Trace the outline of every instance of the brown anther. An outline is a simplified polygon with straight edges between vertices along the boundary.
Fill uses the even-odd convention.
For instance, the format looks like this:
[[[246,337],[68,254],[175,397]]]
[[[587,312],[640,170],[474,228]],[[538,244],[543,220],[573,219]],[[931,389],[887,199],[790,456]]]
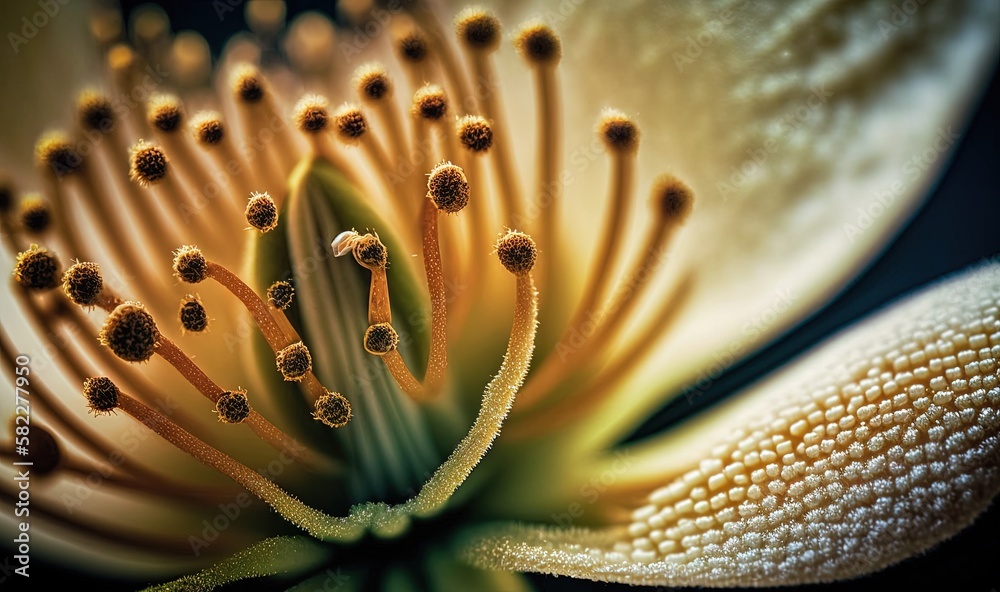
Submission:
[[[234,92],[237,99],[246,103],[256,103],[262,100],[266,91],[266,86],[262,74],[255,67],[248,65],[244,65],[237,69],[234,79],[235,81],[233,85]]]
[[[552,28],[546,25],[534,23],[522,27],[515,38],[514,43],[518,51],[525,60],[534,65],[547,65],[557,63],[561,57],[562,51],[561,40]]]
[[[225,133],[225,128],[217,113],[211,112],[200,112],[193,117],[192,125],[194,132],[194,136],[199,143],[205,145],[215,145],[223,140]]]
[[[117,407],[121,390],[107,377],[94,377],[85,379],[83,385],[83,393],[87,400],[89,409],[96,415],[109,414]]]
[[[77,150],[72,146],[67,138],[61,132],[49,132],[42,136],[36,145],[36,160],[40,165],[49,169],[58,177],[76,172],[82,165],[83,161]]]
[[[130,301],[118,305],[108,316],[100,332],[99,336],[102,344],[108,346],[116,356],[126,361],[133,362],[142,362],[147,360],[154,354],[156,346],[160,338],[160,334],[154,320],[141,303]]]
[[[694,195],[692,190],[682,181],[672,175],[662,175],[653,182],[652,199],[654,205],[663,216],[678,223],[684,222],[693,208]]]
[[[275,281],[267,290],[267,297],[270,304],[280,310],[285,310],[292,304],[294,297],[294,288],[290,282],[286,281]]]
[[[352,142],[357,140],[368,131],[368,125],[364,114],[356,107],[349,104],[344,104],[338,111],[335,117],[339,134],[345,141]]]
[[[467,179],[462,168],[447,162],[437,164],[430,174],[428,181],[428,196],[432,199],[439,210],[448,213],[456,213],[468,205],[470,189]]]
[[[328,391],[318,398],[315,404],[313,416],[316,419],[333,428],[339,428],[344,426],[350,421],[352,414],[351,406],[348,400],[338,392]]]
[[[179,320],[184,330],[188,332],[201,333],[207,329],[209,322],[208,316],[203,304],[198,296],[188,294],[181,301],[179,312]]]
[[[181,280],[187,283],[198,283],[204,280],[208,277],[208,261],[197,247],[189,245],[183,246],[174,253],[173,268],[174,274]]]
[[[352,246],[352,253],[356,261],[361,265],[369,269],[379,269],[386,268],[388,264],[388,260],[387,249],[377,236],[370,234],[366,234],[355,239]]]
[[[301,341],[289,345],[278,351],[276,358],[276,364],[277,368],[282,375],[285,381],[300,382],[306,374],[312,370],[312,360],[311,355],[307,347]]]
[[[183,120],[183,107],[180,101],[177,97],[170,95],[158,95],[149,100],[147,111],[147,116],[149,124],[160,131],[169,133],[179,130]]]
[[[415,92],[411,109],[413,116],[425,119],[431,121],[439,121],[446,115],[448,108],[447,98],[443,90],[440,86],[432,84],[426,84]]]
[[[298,129],[306,133],[315,133],[320,132],[326,129],[329,123],[329,113],[326,99],[318,95],[305,95],[298,103],[295,108],[295,119]]]
[[[618,111],[609,109],[604,112],[598,126],[598,134],[608,150],[619,152],[633,152],[638,148],[639,130],[635,123],[624,114]]]
[[[14,269],[14,278],[20,285],[29,290],[39,291],[53,289],[59,285],[60,273],[60,265],[55,255],[43,247],[33,244],[28,249],[18,254]]]
[[[97,305],[103,290],[103,279],[98,264],[91,262],[77,262],[70,266],[63,275],[62,282],[64,292],[71,301],[78,305],[87,307]]]
[[[493,133],[492,128],[487,120],[481,116],[467,115],[459,119],[456,124],[457,132],[462,145],[467,149],[476,153],[480,153],[488,151],[492,145],[493,139]]]
[[[40,234],[46,231],[50,226],[53,218],[50,204],[39,196],[35,194],[25,196],[21,203],[20,214],[21,225],[29,234]]]
[[[365,101],[376,102],[388,97],[391,95],[393,89],[391,81],[384,67],[378,64],[368,64],[358,68],[355,75],[357,91],[361,99]]]
[[[140,141],[131,149],[130,158],[130,179],[142,186],[148,186],[161,180],[167,173],[169,161],[166,155],[160,147]]]
[[[364,346],[365,350],[374,355],[384,355],[396,349],[399,342],[399,338],[397,333],[393,327],[388,323],[378,323],[368,327],[364,336]]]
[[[471,49],[482,51],[492,51],[498,48],[501,40],[502,28],[499,19],[494,15],[480,8],[473,7],[465,10],[459,14],[455,21],[455,29],[459,40]]]
[[[523,275],[531,271],[537,257],[537,248],[532,238],[526,234],[511,229],[497,241],[496,251],[502,265],[510,272],[515,275]]]
[[[216,402],[216,410],[220,423],[237,424],[244,422],[250,414],[250,408],[245,390],[240,389],[233,391],[226,391],[221,394]]]
[[[87,130],[108,133],[113,127],[115,122],[112,102],[107,96],[91,91],[84,91],[78,99],[77,108],[78,119],[81,126]]]
[[[427,41],[420,32],[414,30],[407,33],[398,39],[397,46],[401,58],[405,61],[413,63],[419,63],[425,60],[429,52],[429,47]]]
[[[278,220],[278,213],[276,204],[267,192],[261,193],[254,192],[249,199],[245,211],[245,215],[248,222],[252,227],[264,233],[266,233],[276,228]]]

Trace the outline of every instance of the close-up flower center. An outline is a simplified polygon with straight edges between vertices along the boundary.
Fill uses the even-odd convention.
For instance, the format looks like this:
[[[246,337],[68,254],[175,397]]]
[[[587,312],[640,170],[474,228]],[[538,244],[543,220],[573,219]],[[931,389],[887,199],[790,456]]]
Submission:
[[[886,567],[953,534],[987,505],[1000,485],[1000,330],[995,269],[987,268],[954,291],[933,291],[911,315],[857,349],[865,356],[786,397],[760,395],[718,411],[720,429],[681,455],[627,454],[616,447],[664,397],[676,395],[682,370],[667,367],[656,344],[678,334],[679,349],[697,349],[709,329],[686,333],[712,280],[713,230],[727,223],[704,162],[642,157],[647,144],[669,143],[654,114],[608,104],[583,115],[564,79],[565,61],[581,50],[546,14],[509,30],[493,11],[474,6],[445,16],[421,3],[345,2],[335,18],[311,10],[287,19],[285,3],[255,1],[244,7],[247,31],[212,44],[194,30],[173,34],[167,12],[150,4],[134,11],[126,24],[118,8],[96,7],[89,26],[101,58],[99,74],[78,92],[72,125],[44,132],[34,147],[38,192],[24,192],[4,177],[1,221],[13,282],[2,334],[3,358],[19,377],[35,343],[57,343],[51,355],[30,360],[31,420],[23,455],[37,467],[30,500],[42,557],[82,549],[70,571],[121,569],[120,579],[187,591],[256,584],[324,589],[331,577],[353,589],[450,589],[457,582],[484,589],[522,589],[514,570],[635,584],[783,585],[851,577]],[[627,395],[650,376],[674,386]],[[912,509],[936,495],[943,501],[924,519]],[[588,168],[587,184],[573,178],[579,161]]]

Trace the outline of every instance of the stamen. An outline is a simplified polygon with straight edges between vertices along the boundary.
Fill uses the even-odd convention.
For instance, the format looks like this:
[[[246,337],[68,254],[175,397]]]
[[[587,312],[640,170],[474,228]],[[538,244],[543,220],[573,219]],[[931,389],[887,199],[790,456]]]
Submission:
[[[535,200],[541,211],[541,223],[536,232],[536,238],[546,253],[546,258],[540,288],[554,303],[566,300],[567,284],[559,275],[565,275],[565,257],[559,224],[561,217],[563,183],[557,178],[560,174],[563,150],[562,118],[556,74],[556,69],[562,53],[561,41],[556,33],[546,25],[536,23],[523,25],[514,40],[515,47],[532,68],[534,73],[538,119],[537,151],[536,156],[538,175],[536,181]],[[565,321],[569,311],[562,307],[547,307],[542,313],[541,323],[545,326],[561,326]],[[516,225],[525,223],[515,220]]]
[[[425,389],[432,394],[437,392],[444,380],[447,363],[447,300],[438,234],[438,212],[457,213],[469,203],[469,184],[461,168],[446,162],[436,165],[428,179],[428,199],[424,207],[422,244],[425,272],[430,296],[432,321],[431,344],[424,381]]]
[[[610,271],[621,250],[627,213],[632,207],[636,157],[640,132],[634,122],[622,113],[614,110],[606,110],[598,127],[598,136],[608,150],[611,160],[611,176],[609,192],[609,215],[604,218],[607,222],[603,227],[589,276],[571,321],[567,325],[561,340],[566,339],[569,333],[578,329],[581,324],[587,320],[587,316],[597,314],[596,304],[604,300],[613,278]]]
[[[198,296],[189,294],[182,299],[178,315],[182,327],[186,332],[201,333],[208,329],[209,321],[208,316],[203,304]]]
[[[245,216],[249,224],[262,233],[267,233],[277,227],[278,219],[278,213],[276,205],[267,192],[259,193],[251,193],[245,211]]]
[[[259,177],[257,167],[249,166],[237,152],[235,144],[231,134],[218,113],[211,111],[201,111],[192,118],[191,126],[197,143],[210,154],[217,170],[225,172],[228,183],[234,195],[234,203],[239,205],[240,196],[249,194],[252,187],[260,187],[264,184]]]
[[[397,156],[395,163],[397,170],[400,162],[406,153],[406,130],[399,110],[393,98],[394,92],[394,87],[390,78],[384,67],[380,64],[367,64],[359,67],[354,74],[356,89],[361,100],[374,108],[387,132],[391,152]]]
[[[530,270],[536,258],[533,240],[523,233],[509,232],[497,242],[496,250],[504,266],[516,276],[516,295],[513,324],[506,353],[498,373],[486,387],[479,413],[469,432],[416,496],[402,506],[402,510],[421,516],[429,515],[442,506],[465,480],[483,457],[499,434],[504,421],[512,406],[516,395],[527,374],[534,347],[538,311],[536,294]]]
[[[379,179],[386,197],[391,199],[396,198],[396,192],[389,181],[388,168],[392,166],[392,162],[377,139],[371,131],[364,113],[356,106],[346,102],[335,112],[334,119],[337,125],[338,137],[348,146],[360,144],[362,150],[372,169],[378,172]],[[347,167],[347,172],[354,167]]]
[[[30,234],[42,234],[50,227],[52,219],[52,213],[50,204],[38,195],[34,194],[30,194],[23,199],[21,203],[20,221],[24,230]]]
[[[481,98],[480,107],[485,117],[493,123],[495,149],[491,153],[504,209],[503,217],[506,224],[520,224],[524,222],[522,194],[517,180],[509,133],[500,99],[500,92],[485,92]],[[479,80],[490,82],[499,80],[490,58],[491,54],[499,47],[501,36],[501,26],[499,20],[491,14],[479,8],[468,8],[456,18],[455,25],[456,32],[473,65],[474,77]]]
[[[275,141],[264,143],[263,153],[257,155],[269,172],[263,180],[266,187],[281,187],[284,181],[285,174],[295,166],[299,153],[288,129],[284,126],[277,130],[270,129],[269,122],[276,117],[283,117],[262,73],[253,65],[243,64],[234,69],[234,93],[247,135],[252,138],[273,137]]]
[[[599,356],[609,344],[614,342],[616,335],[650,284],[649,277],[662,263],[667,245],[674,232],[690,213],[693,202],[693,192],[683,182],[670,175],[663,175],[655,181],[652,193],[652,205],[657,215],[653,221],[647,239],[632,268],[625,276],[624,284],[604,306],[593,333],[582,346],[572,349],[570,354],[549,356],[527,384],[520,400],[519,412],[527,409],[538,402],[544,394],[553,392],[567,377]]]
[[[493,221],[495,217],[492,208],[492,195],[486,195],[487,185],[479,156],[487,153],[493,145],[493,130],[486,118],[474,115],[466,115],[456,121],[456,133],[461,144],[471,155],[466,160],[467,167],[465,171],[471,185],[477,187],[480,197],[470,206],[472,223],[467,249],[469,253],[485,252],[478,241],[488,240],[489,233],[488,229],[494,226]],[[470,258],[470,273],[467,274],[471,285],[477,286],[486,267],[475,262]]]
[[[115,402],[111,409],[120,409],[131,416],[175,446],[204,464],[224,474],[267,503],[283,517],[319,539],[348,541],[356,539],[363,532],[359,527],[349,524],[344,520],[332,518],[302,503],[269,480],[182,429],[165,416],[114,387]],[[97,394],[85,388],[84,394],[88,397],[88,403],[106,408],[109,404],[108,400],[91,401],[90,397]],[[247,421],[253,418],[256,412],[250,410]]]

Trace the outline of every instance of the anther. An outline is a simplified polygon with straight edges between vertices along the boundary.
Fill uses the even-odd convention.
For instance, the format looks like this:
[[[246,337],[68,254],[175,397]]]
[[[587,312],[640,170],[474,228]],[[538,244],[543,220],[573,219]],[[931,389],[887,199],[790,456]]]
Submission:
[[[547,65],[557,63],[561,57],[562,49],[560,37],[549,26],[542,24],[529,24],[521,28],[514,40],[515,47],[524,59],[533,65]]]
[[[36,145],[36,158],[39,164],[49,168],[58,176],[75,172],[82,164],[82,158],[62,133],[58,132],[50,132],[41,137]]]
[[[654,181],[652,196],[653,202],[659,212],[669,220],[679,223],[684,222],[692,210],[694,197],[693,192],[684,182],[671,175],[662,175]]]
[[[446,96],[443,90],[440,86],[432,84],[427,84],[416,91],[413,98],[412,109],[412,114],[417,117],[432,121],[437,121],[444,117],[447,112],[448,104]]]
[[[110,378],[101,376],[85,379],[83,385],[83,393],[87,400],[89,409],[96,415],[109,414],[118,406],[120,391]]]
[[[280,310],[286,310],[291,304],[294,298],[294,288],[290,282],[284,281],[275,281],[267,290],[267,297],[270,304]]]
[[[50,204],[37,195],[29,195],[22,200],[20,215],[21,225],[28,233],[35,234],[40,234],[46,231],[50,227],[52,220],[52,213]]]
[[[327,394],[320,396],[315,403],[313,417],[330,427],[335,428],[339,428],[345,425],[350,421],[352,413],[349,401],[340,392],[327,391]]]
[[[245,215],[247,220],[250,225],[263,233],[266,233],[272,230],[277,226],[278,216],[277,206],[267,192],[259,193],[252,193],[245,210]]]
[[[224,391],[219,397],[216,402],[216,410],[220,423],[239,424],[246,420],[250,413],[250,408],[245,390],[238,389],[234,391]]]
[[[393,327],[388,323],[378,323],[368,327],[364,336],[364,346],[365,350],[372,354],[380,356],[395,350],[399,342],[399,338],[397,333]]]
[[[305,95],[297,104],[294,111],[296,124],[299,130],[306,133],[315,133],[323,131],[327,128],[329,121],[329,116],[327,100],[323,97],[318,95]]]
[[[633,152],[638,148],[639,130],[635,123],[624,114],[616,110],[607,109],[603,114],[598,127],[599,136],[608,150],[618,152]]]
[[[339,134],[342,139],[348,142],[354,142],[367,132],[368,126],[365,116],[358,108],[350,104],[344,104],[337,112],[335,117]]]
[[[108,346],[114,354],[125,361],[134,362],[140,362],[148,360],[155,352],[156,345],[160,338],[160,334],[154,320],[141,303],[130,301],[118,305],[108,316],[100,332],[99,336],[102,344]]]
[[[73,303],[82,306],[93,306],[98,303],[103,287],[103,279],[98,264],[91,262],[77,262],[70,266],[64,273],[62,278],[63,290]]]
[[[388,264],[388,260],[387,249],[377,236],[371,234],[367,234],[362,236],[358,236],[352,243],[352,253],[356,261],[361,265],[369,269],[379,269],[386,268]]]
[[[184,330],[189,332],[200,333],[207,329],[209,322],[208,316],[203,304],[198,296],[188,294],[181,301],[179,312],[179,319]]]
[[[14,270],[14,278],[20,285],[29,290],[48,290],[59,286],[60,266],[55,255],[43,247],[33,244],[28,249],[18,254]]]
[[[170,95],[159,95],[150,99],[148,105],[147,116],[149,124],[160,131],[170,133],[178,130],[182,124],[184,114],[182,105],[180,101],[177,97]]]
[[[192,124],[196,140],[201,144],[206,145],[215,145],[221,142],[225,134],[225,129],[223,124],[217,113],[207,112],[200,112],[193,117]]]
[[[91,91],[84,91],[78,99],[77,110],[79,123],[84,129],[94,131],[107,132],[111,130],[114,124],[114,113],[112,103],[107,96]]]
[[[358,68],[355,75],[357,92],[363,101],[377,102],[390,96],[393,89],[391,81],[384,67],[378,64],[367,64]]]
[[[428,44],[425,38],[417,31],[411,31],[399,38],[397,47],[401,58],[405,61],[413,63],[418,63],[422,62],[426,59],[429,52]]]
[[[255,67],[248,65],[244,65],[235,72],[233,88],[235,95],[239,100],[248,103],[257,103],[263,99],[265,92],[265,83],[261,74]]]
[[[508,230],[506,234],[500,238],[496,245],[496,250],[499,260],[506,269],[514,275],[520,276],[530,272],[537,258],[537,248],[532,238],[526,234],[516,231]]]
[[[486,152],[492,146],[493,138],[493,131],[488,121],[481,116],[467,115],[458,120],[456,126],[458,135],[461,142],[465,148],[473,152],[478,153]]]
[[[204,280],[208,277],[208,262],[201,250],[194,246],[186,245],[174,252],[173,268],[174,274],[181,280],[187,283],[198,283]]]
[[[439,210],[449,213],[455,213],[463,209],[469,203],[469,184],[462,168],[447,162],[437,164],[430,174],[428,181],[428,196],[432,199]]]
[[[312,360],[311,355],[307,347],[301,341],[287,346],[278,352],[276,358],[276,365],[283,377],[285,381],[300,382],[312,369]]]
[[[499,19],[495,16],[482,9],[473,7],[465,10],[456,17],[455,27],[459,40],[471,49],[485,51],[492,51],[498,48],[500,43],[502,30]]]
[[[145,187],[161,180],[166,175],[169,162],[164,151],[160,147],[140,141],[131,149],[130,158],[130,179]]]

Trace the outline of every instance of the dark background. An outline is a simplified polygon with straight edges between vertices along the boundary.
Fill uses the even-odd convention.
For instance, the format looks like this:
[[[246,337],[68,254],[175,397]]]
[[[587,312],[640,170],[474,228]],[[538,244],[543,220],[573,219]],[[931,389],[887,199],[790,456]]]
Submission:
[[[757,354],[732,368],[696,399],[693,407],[682,398],[667,406],[636,433],[635,437],[658,432],[714,404],[732,392],[760,377],[834,332],[903,294],[939,278],[1000,254],[1000,205],[997,198],[997,185],[1000,184],[997,140],[1000,128],[997,114],[1000,97],[996,75],[983,100],[946,173],[926,205],[885,252],[835,300],[789,334]],[[919,558],[912,558],[884,571],[855,581],[803,587],[814,592],[885,590],[968,590],[994,592],[1000,588],[1000,510],[995,503],[973,526]],[[246,28],[241,5],[219,22],[209,1],[194,12],[185,1],[166,6],[174,30],[194,29],[205,35],[216,55],[227,37]],[[633,590],[653,590],[543,576],[528,576],[537,589],[546,591]],[[44,581],[82,582],[82,578],[46,569],[46,577],[32,577],[33,588]],[[288,0],[288,18],[315,4],[312,2]],[[125,15],[142,2],[123,0]],[[43,576],[42,565],[32,562],[34,576]],[[119,588],[110,584],[99,585],[106,592]]]

